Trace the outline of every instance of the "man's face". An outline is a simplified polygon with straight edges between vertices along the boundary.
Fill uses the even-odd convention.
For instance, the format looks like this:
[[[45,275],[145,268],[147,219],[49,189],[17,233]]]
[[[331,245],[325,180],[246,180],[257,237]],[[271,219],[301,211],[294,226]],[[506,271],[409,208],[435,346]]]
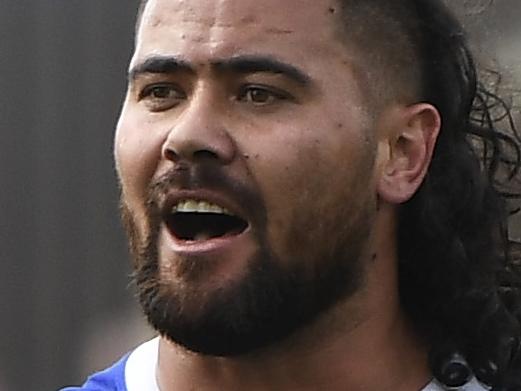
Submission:
[[[122,208],[136,262],[136,277],[142,305],[151,323],[164,335],[191,350],[214,355],[241,354],[273,343],[308,323],[335,304],[353,294],[363,283],[364,266],[376,205],[374,178],[376,139],[363,100],[362,83],[343,44],[335,37],[336,3],[325,0],[233,0],[213,2],[202,0],[149,0],[137,37],[136,51],[131,62],[130,85],[116,133],[115,156],[122,189]]]

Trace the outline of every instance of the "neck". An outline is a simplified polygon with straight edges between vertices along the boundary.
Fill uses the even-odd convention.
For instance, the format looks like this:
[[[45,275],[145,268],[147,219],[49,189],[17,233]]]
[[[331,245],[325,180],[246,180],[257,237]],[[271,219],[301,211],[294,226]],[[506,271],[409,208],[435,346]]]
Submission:
[[[187,352],[163,338],[160,343],[157,378],[161,391],[180,391],[196,389],[205,391],[230,390],[333,390],[377,390],[418,391],[429,382],[430,376],[427,365],[426,349],[400,309],[398,294],[394,242],[394,227],[387,220],[394,221],[392,214],[384,211],[379,218],[380,222],[377,229],[373,248],[379,249],[376,259],[369,262],[366,285],[358,293],[345,302],[341,303],[310,325],[276,346],[239,357],[227,358],[209,357]]]

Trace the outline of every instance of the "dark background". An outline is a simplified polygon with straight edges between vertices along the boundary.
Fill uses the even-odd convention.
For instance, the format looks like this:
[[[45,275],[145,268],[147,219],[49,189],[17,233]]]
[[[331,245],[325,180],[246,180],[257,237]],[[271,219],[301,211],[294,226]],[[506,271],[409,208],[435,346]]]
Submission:
[[[129,285],[126,245],[119,223],[117,208],[118,192],[112,158],[112,137],[125,88],[125,72],[132,48],[134,15],[137,1],[83,0],[0,0],[0,258],[1,262],[0,309],[0,391],[51,391],[68,384],[79,384],[88,373],[108,364],[149,334],[136,310]],[[484,65],[504,70],[503,90],[513,95],[521,77],[521,2],[517,0],[460,0],[449,3],[465,13],[468,26],[474,33],[474,47]]]

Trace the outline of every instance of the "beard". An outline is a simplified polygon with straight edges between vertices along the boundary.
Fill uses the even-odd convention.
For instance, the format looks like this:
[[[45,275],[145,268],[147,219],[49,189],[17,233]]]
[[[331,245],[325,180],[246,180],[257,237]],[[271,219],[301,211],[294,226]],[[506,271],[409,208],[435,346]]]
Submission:
[[[126,229],[134,262],[134,278],[140,303],[149,323],[162,336],[187,350],[205,355],[227,357],[245,354],[277,343],[314,321],[340,301],[353,295],[364,284],[365,266],[362,254],[368,241],[374,208],[368,198],[360,197],[362,205],[355,205],[343,210],[337,207],[328,217],[317,216],[318,212],[296,213],[285,236],[290,255],[283,259],[276,255],[267,240],[265,204],[254,190],[242,187],[220,172],[203,169],[187,174],[176,172],[168,173],[149,187],[146,208],[146,234],[141,234],[137,220],[122,196],[121,208],[123,222]],[[234,194],[251,210],[257,210],[256,229],[252,230],[258,244],[256,253],[245,261],[244,272],[237,278],[213,289],[202,289],[195,281],[205,275],[205,262],[196,258],[179,258],[176,263],[178,281],[163,273],[158,249],[163,221],[159,207],[161,198],[172,185],[187,188],[211,188]]]

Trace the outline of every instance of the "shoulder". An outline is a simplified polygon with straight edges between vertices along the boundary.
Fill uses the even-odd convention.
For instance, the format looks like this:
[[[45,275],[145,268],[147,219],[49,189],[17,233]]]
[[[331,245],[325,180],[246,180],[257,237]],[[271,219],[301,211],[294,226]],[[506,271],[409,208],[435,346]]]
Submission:
[[[130,354],[127,354],[112,366],[89,377],[84,385],[80,387],[67,387],[59,391],[127,391],[125,383],[125,368]]]

